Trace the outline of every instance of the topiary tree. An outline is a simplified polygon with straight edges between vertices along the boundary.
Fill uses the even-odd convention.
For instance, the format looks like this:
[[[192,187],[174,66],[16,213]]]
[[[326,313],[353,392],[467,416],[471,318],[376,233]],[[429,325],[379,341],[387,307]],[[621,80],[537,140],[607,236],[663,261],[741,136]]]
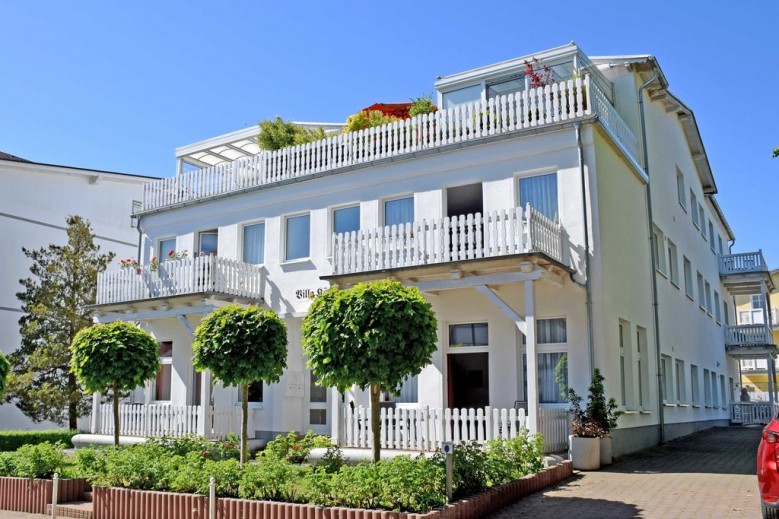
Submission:
[[[71,353],[70,369],[88,392],[111,393],[113,402],[114,434],[114,444],[118,446],[120,433],[119,408],[120,393],[132,390],[155,376],[159,369],[158,344],[149,333],[128,322],[118,321],[108,324],[100,324],[81,330],[75,337],[70,347]]]
[[[437,322],[431,306],[415,287],[405,287],[396,281],[385,280],[368,283],[360,283],[345,291],[333,286],[314,300],[302,326],[304,349],[308,359],[308,365],[317,377],[321,385],[327,387],[336,386],[342,393],[355,385],[363,389],[370,388],[371,408],[371,423],[373,435],[373,460],[379,461],[380,449],[379,397],[382,390],[397,393],[404,380],[419,373],[425,365],[429,364],[437,347]]]
[[[7,377],[10,370],[10,362],[0,353],[0,399],[1,401],[5,393],[6,383]]]
[[[248,389],[250,383],[260,381],[267,383],[277,383],[286,367],[287,347],[287,336],[285,324],[274,312],[254,306],[244,307],[236,305],[228,305],[209,314],[196,329],[193,345],[193,364],[198,371],[209,369],[215,377],[227,386],[239,386],[242,394],[241,465],[246,461],[248,452],[247,431],[248,407]]]

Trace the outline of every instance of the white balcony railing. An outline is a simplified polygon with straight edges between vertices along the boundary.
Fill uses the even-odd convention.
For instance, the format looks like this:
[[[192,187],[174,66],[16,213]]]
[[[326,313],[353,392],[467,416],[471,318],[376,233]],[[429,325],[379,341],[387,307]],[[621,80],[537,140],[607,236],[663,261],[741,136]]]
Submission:
[[[741,402],[739,403],[731,403],[730,408],[730,417],[731,423],[736,424],[747,425],[766,424],[770,422],[772,418],[776,413],[776,409],[772,410],[769,402]]]
[[[558,261],[563,262],[563,235],[561,225],[550,220],[528,205],[524,211],[520,208],[494,212],[483,217],[479,214],[432,220],[423,220],[399,226],[395,225],[346,233],[334,234],[332,238],[332,261],[334,274],[338,275],[414,266],[427,265],[481,258],[490,258],[530,252],[541,252]]]
[[[725,344],[728,346],[738,346],[761,345],[772,344],[771,332],[765,324],[756,324],[752,325],[724,326]]]
[[[383,449],[396,449],[429,451],[441,448],[443,441],[465,442],[474,441],[481,443],[496,438],[514,438],[527,426],[525,409],[501,409],[493,408],[465,409],[431,408],[426,406],[417,408],[382,408],[380,412],[380,444]],[[340,440],[342,447],[370,448],[372,444],[372,433],[370,423],[370,409],[361,406],[353,409],[349,406],[343,406]],[[565,450],[567,446],[568,424],[567,408],[539,408],[539,431],[544,435],[545,452],[554,452]]]
[[[199,426],[203,411],[202,406],[192,405],[140,404],[119,404],[120,424],[120,435],[125,436],[141,437],[162,436],[169,436],[178,437],[198,434]],[[226,437],[228,433],[237,433],[240,429],[240,408],[234,407],[211,407],[212,425],[205,429],[207,438],[220,439]],[[113,404],[101,404],[97,422],[93,433],[110,435],[114,434]]]
[[[331,136],[323,140],[273,151],[264,151],[259,154],[149,183],[144,186],[143,212],[316,174],[441,147],[475,141],[497,135],[579,119],[597,113],[601,122],[617,142],[637,159],[638,144],[635,137],[603,93],[586,77],[497,97],[483,102],[466,104],[364,130]]]
[[[758,272],[768,272],[768,268],[762,253],[762,251],[725,255],[720,256],[720,275],[725,276],[725,275],[751,273]]]
[[[182,295],[204,293],[215,293],[259,300],[262,296],[261,286],[262,276],[260,267],[234,260],[216,256],[201,256],[194,258],[188,258],[161,262],[156,269],[147,265],[137,269],[125,269],[103,272],[98,275],[98,283],[96,304],[108,304]]]

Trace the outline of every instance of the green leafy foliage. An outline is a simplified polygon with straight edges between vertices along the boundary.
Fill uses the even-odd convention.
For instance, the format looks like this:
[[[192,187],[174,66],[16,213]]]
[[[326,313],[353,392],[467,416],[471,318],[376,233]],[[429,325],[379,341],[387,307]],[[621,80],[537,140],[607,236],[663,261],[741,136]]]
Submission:
[[[219,461],[229,459],[239,459],[239,440],[234,434],[230,433],[226,439],[216,441],[207,439],[201,436],[191,435],[180,437],[171,437],[165,436],[148,438],[145,443],[149,445],[156,445],[161,447],[171,455],[175,455],[184,456],[190,453],[198,453],[201,457],[215,461]]]
[[[382,125],[401,120],[400,118],[384,114],[383,112],[376,110],[369,111],[360,111],[348,117],[346,123],[342,129],[342,133],[346,133],[365,129]]]
[[[21,338],[21,346],[9,355],[11,370],[7,383],[5,399],[15,404],[24,414],[35,422],[50,421],[76,429],[77,419],[91,410],[91,396],[84,393],[75,377],[69,370],[70,352],[69,347],[78,331],[91,325],[93,311],[90,307],[95,301],[98,272],[103,272],[113,257],[113,253],[101,254],[99,246],[94,243],[94,237],[89,222],[78,216],[69,216],[66,221],[67,244],[61,246],[52,244],[36,250],[21,249],[30,263],[30,277],[20,280],[23,290],[17,293],[24,314],[19,321]]]
[[[523,429],[517,437],[509,439],[497,438],[486,442],[485,447],[488,479],[487,484],[491,487],[517,480],[524,476],[538,472],[544,468],[544,455],[543,451],[544,445],[543,436],[539,434],[531,436]]]
[[[24,445],[14,452],[0,452],[0,476],[49,479],[57,472],[62,473],[65,466],[66,458],[64,452],[64,446],[60,443],[53,444],[46,442],[34,445]]]
[[[240,498],[292,502],[299,502],[303,499],[300,484],[308,470],[281,460],[268,457],[258,460],[257,464],[245,466],[241,477],[238,492]]]
[[[432,94],[428,94],[413,99],[408,111],[411,117],[422,114],[428,114],[437,112],[437,106],[433,103]]]
[[[159,368],[158,345],[149,333],[128,322],[118,321],[108,324],[100,324],[80,331],[76,336],[71,346],[72,355],[71,369],[88,392],[105,392],[109,390],[130,391],[156,375]]]
[[[314,300],[302,326],[305,352],[308,358],[308,366],[313,370],[321,385],[328,387],[336,386],[343,393],[354,384],[363,389],[372,384],[380,384],[383,390],[396,393],[405,379],[421,372],[422,368],[430,363],[437,346],[437,322],[431,306],[415,287],[405,287],[396,281],[384,280],[368,283],[360,283],[349,289],[330,288]]]
[[[302,463],[308,461],[308,457],[311,449],[320,447],[324,448],[333,446],[330,436],[318,435],[310,430],[301,439],[294,431],[290,431],[287,435],[277,435],[276,438],[268,443],[261,455],[264,457],[280,460],[286,460],[292,463]]]
[[[323,139],[327,137],[323,128],[309,129],[293,123],[284,120],[277,116],[274,120],[262,120],[259,124],[259,133],[257,139],[258,146],[262,149],[271,151],[280,149],[289,146],[298,145]]]
[[[6,388],[6,383],[8,375],[10,371],[10,363],[0,352],[0,401],[4,396]]]
[[[772,158],[776,158],[779,157],[779,147],[775,147],[772,154]]]
[[[603,437],[608,436],[609,432],[618,426],[618,419],[622,412],[617,410],[617,405],[615,399],[611,397],[607,402],[604,393],[605,392],[603,383],[605,379],[597,368],[593,372],[591,383],[588,390],[588,401],[584,409],[581,404],[583,399],[575,392],[573,388],[569,389],[570,412],[573,416],[571,426],[573,435],[584,437]]]
[[[330,474],[338,472],[345,465],[346,461],[339,447],[337,445],[328,447],[326,452],[323,456],[321,462],[317,465],[322,468],[325,472]]]
[[[0,431],[0,451],[14,451],[24,445],[33,445],[45,442],[54,443],[60,443],[64,445],[68,448],[72,448],[72,437],[79,433],[75,430],[62,430],[20,431],[10,430],[8,431]]]
[[[488,459],[487,454],[478,443],[473,441],[469,442],[462,442],[454,446],[453,453],[453,494],[456,499],[484,491],[487,488],[489,477]]]

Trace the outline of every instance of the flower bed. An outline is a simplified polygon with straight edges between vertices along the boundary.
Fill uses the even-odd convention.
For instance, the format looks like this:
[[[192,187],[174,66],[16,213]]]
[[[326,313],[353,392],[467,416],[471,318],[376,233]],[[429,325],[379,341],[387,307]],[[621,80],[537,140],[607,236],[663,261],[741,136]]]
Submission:
[[[293,517],[316,519],[383,519],[387,518],[408,519],[475,519],[494,512],[534,492],[569,478],[572,474],[572,466],[569,461],[486,491],[426,513],[417,513],[335,507],[321,507],[317,505],[227,498],[216,498],[217,519],[241,519],[247,517],[255,517],[259,519],[279,519]],[[208,498],[200,495],[134,490],[118,488],[94,488],[94,519],[157,519],[167,517],[179,519],[200,519],[208,516]]]

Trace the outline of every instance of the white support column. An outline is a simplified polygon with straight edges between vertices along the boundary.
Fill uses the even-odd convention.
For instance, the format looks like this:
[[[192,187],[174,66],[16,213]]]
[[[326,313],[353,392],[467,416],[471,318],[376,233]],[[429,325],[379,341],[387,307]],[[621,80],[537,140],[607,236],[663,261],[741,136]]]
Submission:
[[[527,373],[527,403],[528,407],[527,418],[527,423],[528,429],[531,434],[535,434],[538,430],[538,407],[539,403],[538,392],[538,378],[536,332],[536,322],[534,306],[534,281],[524,281],[525,293],[525,309],[526,339]]]
[[[93,394],[92,414],[91,417],[91,423],[90,430],[92,434],[99,434],[101,429],[101,420],[100,409],[101,395],[98,391]]]
[[[211,403],[211,382],[212,376],[210,370],[206,370],[202,372],[201,379],[201,384],[199,417],[197,431],[198,436],[202,436],[207,438],[211,437],[212,408]]]
[[[341,436],[342,420],[341,416],[342,406],[343,405],[341,395],[336,388],[330,388],[331,406],[331,423],[330,427],[331,431],[331,437],[334,444],[338,446]]]
[[[768,379],[769,402],[770,408],[770,412],[772,416],[774,412],[775,398],[775,367],[773,357],[769,354],[767,355]]]

